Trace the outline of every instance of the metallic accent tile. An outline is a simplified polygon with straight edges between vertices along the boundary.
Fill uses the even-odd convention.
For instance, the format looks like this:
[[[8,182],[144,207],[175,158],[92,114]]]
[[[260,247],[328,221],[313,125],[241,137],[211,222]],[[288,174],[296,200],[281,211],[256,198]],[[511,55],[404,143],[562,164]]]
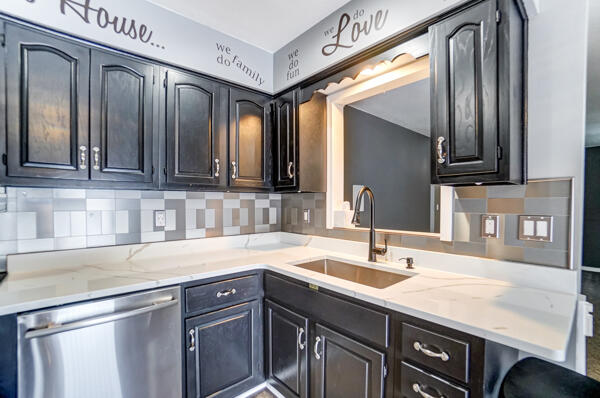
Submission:
[[[239,193],[239,198],[242,200],[254,200],[256,196],[256,194],[254,193],[247,193],[241,192],[243,193]]]
[[[487,209],[488,214],[489,213],[518,214],[524,212],[524,199],[520,198],[493,198],[488,200]]]
[[[529,248],[524,248],[524,261],[528,263],[553,266],[560,267],[568,267],[568,251],[554,250],[545,249]]]
[[[279,200],[270,199],[269,203],[269,207],[280,208],[282,207],[282,202],[283,201]]]
[[[255,201],[253,198],[252,200],[248,199],[240,199],[240,208],[254,208],[255,206]]]
[[[256,199],[269,199],[269,194],[267,193],[256,193],[255,195]]]
[[[188,229],[202,229],[206,227],[205,214],[207,210],[201,209],[196,209],[195,212],[195,217],[193,227]],[[209,227],[214,227],[214,219]],[[213,216],[214,217],[214,213],[211,213]]]
[[[504,186],[487,186],[487,198],[525,198],[526,185],[508,185]]]
[[[206,208],[209,209],[222,209],[223,207],[223,200],[213,199],[206,199]]]
[[[270,231],[269,225],[256,225],[255,228],[255,232],[258,233],[265,233]]]
[[[526,193],[526,197],[571,197],[571,180],[555,180],[553,181],[530,181],[527,186]]]
[[[240,209],[238,208],[233,208],[232,211],[232,226],[240,226]]]
[[[557,197],[555,198],[525,198],[524,212],[527,215],[542,215],[567,216],[570,212],[570,198],[561,198]]]
[[[281,200],[282,195],[279,193],[269,193],[269,199],[272,200]]]
[[[478,213],[494,212],[487,209],[487,203],[486,199],[455,199],[455,212]]]
[[[469,199],[480,198],[482,199],[487,197],[487,192],[486,187],[482,186],[468,186],[464,187],[455,187],[455,196],[460,199]]]

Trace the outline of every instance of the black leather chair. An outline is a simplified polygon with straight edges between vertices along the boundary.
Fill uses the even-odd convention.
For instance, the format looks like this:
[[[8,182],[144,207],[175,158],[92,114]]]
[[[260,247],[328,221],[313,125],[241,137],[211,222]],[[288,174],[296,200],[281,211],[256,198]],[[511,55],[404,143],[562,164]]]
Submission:
[[[585,397],[587,398],[600,397],[600,382],[563,367],[535,358],[527,358],[520,361],[513,366],[506,375],[502,383],[499,396],[501,398],[556,398]]]

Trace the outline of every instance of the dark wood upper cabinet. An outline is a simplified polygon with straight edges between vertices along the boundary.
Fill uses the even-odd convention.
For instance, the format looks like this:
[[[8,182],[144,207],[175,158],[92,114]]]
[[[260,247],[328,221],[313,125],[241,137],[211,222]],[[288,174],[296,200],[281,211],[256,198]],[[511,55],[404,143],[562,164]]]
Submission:
[[[266,357],[267,375],[271,384],[285,396],[304,398],[308,398],[308,363],[309,349],[308,345],[309,339],[309,319],[266,299]]]
[[[89,171],[88,124],[89,79],[90,51],[85,47],[11,24],[6,24],[7,84],[7,146],[6,150],[7,172],[8,177],[33,177],[87,180]]]
[[[230,93],[230,105],[229,114],[230,120],[229,163],[229,185],[233,187],[268,188],[272,186],[271,175],[272,168],[271,117],[271,104],[270,97],[250,92],[231,88]]]
[[[297,187],[298,155],[298,127],[297,110],[298,108],[296,91],[291,91],[275,99],[274,104],[273,126],[275,163],[274,161],[275,187],[278,190],[291,190]]]
[[[155,83],[158,73],[158,66],[135,59],[102,51],[92,50],[91,63],[91,114],[90,159],[91,179],[99,180],[145,183],[152,184],[154,128],[154,107],[158,99],[158,90]]]
[[[512,0],[488,0],[430,27],[432,162],[432,183],[455,184],[484,182],[491,183],[520,183],[524,181],[523,160],[523,29],[524,21],[517,7]]]
[[[227,180],[227,161],[226,144],[228,97],[228,88],[222,84],[190,74],[169,69],[166,73],[166,180],[167,185],[178,185],[190,187],[201,185],[225,185]]]

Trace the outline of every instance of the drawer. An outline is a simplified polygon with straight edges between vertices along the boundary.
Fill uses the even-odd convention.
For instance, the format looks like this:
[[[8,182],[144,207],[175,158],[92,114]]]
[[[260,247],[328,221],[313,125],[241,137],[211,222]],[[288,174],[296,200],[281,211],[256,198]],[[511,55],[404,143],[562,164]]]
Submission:
[[[406,323],[402,323],[402,353],[403,357],[452,377],[465,383],[469,383],[469,344],[440,334],[416,327]]]
[[[421,398],[425,397],[440,398],[468,398],[469,391],[461,387],[452,384],[444,379],[437,377],[409,364],[402,362],[401,367],[401,396],[408,398]]]
[[[259,294],[260,283],[257,275],[245,276],[193,287],[186,288],[185,293],[186,302],[185,304],[186,312],[195,312],[211,308],[224,306],[232,303],[254,298]]]
[[[297,309],[304,314],[323,322],[337,327],[345,333],[350,334],[382,347],[389,347],[389,315],[385,313],[361,306],[339,298],[308,288],[272,275],[268,274],[265,277],[265,295],[284,305]]]

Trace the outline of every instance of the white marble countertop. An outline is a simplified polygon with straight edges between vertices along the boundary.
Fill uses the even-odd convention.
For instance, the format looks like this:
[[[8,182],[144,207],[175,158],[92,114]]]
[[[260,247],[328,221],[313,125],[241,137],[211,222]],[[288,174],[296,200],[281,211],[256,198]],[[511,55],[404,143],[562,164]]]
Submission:
[[[508,281],[448,272],[420,265],[416,256],[416,268],[410,272],[395,262],[368,263],[359,255],[365,244],[319,238],[320,244],[311,244],[310,237],[290,238],[290,234],[273,233],[266,234],[77,250],[9,256],[7,277],[0,285],[0,315],[29,311],[47,307],[185,282],[254,269],[267,269],[387,308],[453,328],[551,360],[564,361],[575,314],[577,296],[571,293],[547,290],[520,285]],[[297,267],[292,264],[326,256],[358,264],[411,275],[409,279],[383,289],[377,289]]]

